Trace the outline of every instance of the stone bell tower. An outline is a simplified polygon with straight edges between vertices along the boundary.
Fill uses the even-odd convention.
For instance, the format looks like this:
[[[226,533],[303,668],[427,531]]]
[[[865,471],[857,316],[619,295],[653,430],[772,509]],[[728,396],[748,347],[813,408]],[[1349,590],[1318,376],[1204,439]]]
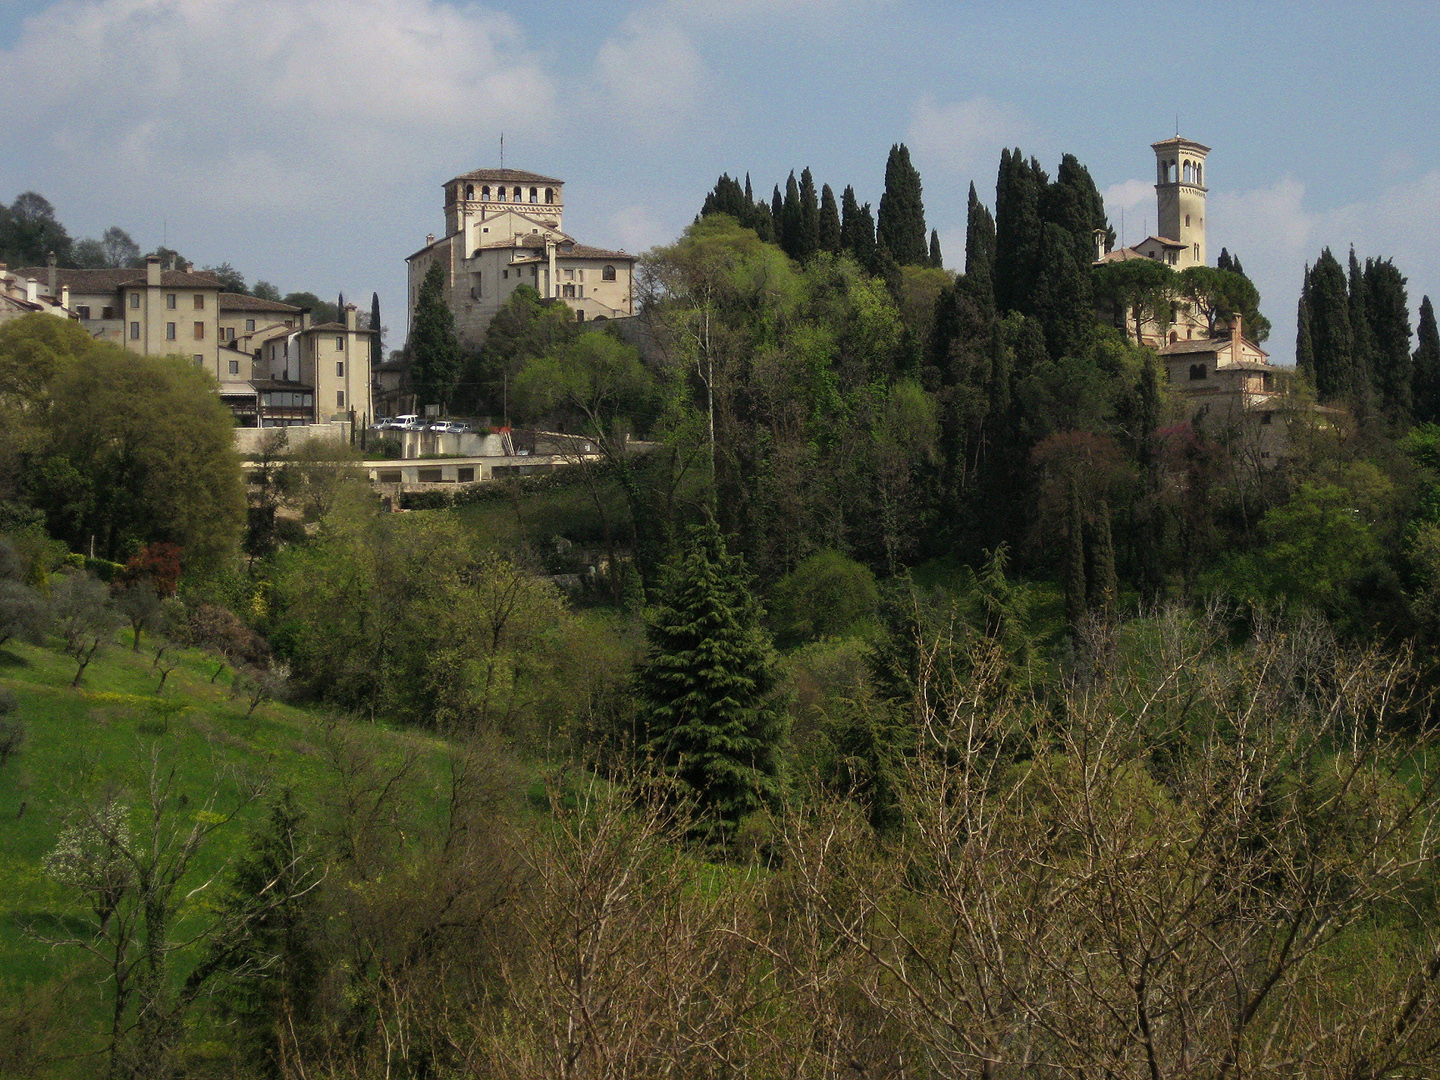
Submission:
[[[1205,160],[1211,148],[1178,136],[1151,145],[1157,156],[1157,232],[1160,237],[1177,241],[1182,245],[1177,264],[1179,268],[1207,263],[1205,228],[1206,187],[1204,181]]]

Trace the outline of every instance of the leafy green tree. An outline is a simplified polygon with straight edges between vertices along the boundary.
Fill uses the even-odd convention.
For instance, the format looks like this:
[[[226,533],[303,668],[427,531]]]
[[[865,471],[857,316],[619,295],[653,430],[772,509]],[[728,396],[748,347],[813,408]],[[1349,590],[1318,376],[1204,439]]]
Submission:
[[[311,314],[312,323],[317,325],[329,322],[339,321],[340,314],[333,304],[320,298],[312,292],[304,291],[286,293],[281,302],[292,306],[308,309]]]
[[[899,265],[925,265],[930,253],[927,244],[921,178],[911,161],[908,149],[903,143],[891,147],[885,171],[885,188],[880,201],[876,236],[878,246],[888,251]]]
[[[786,646],[812,641],[867,633],[875,628],[878,616],[879,590],[873,573],[864,565],[833,550],[826,550],[810,556],[776,585],[770,621],[776,628],[779,644]]]
[[[109,227],[99,240],[87,239],[77,242],[73,248],[73,260],[76,266],[82,268],[123,268],[143,265],[140,248],[126,231],[116,226]]]
[[[62,639],[65,653],[78,664],[71,686],[78,687],[84,672],[99,652],[108,644],[124,621],[122,616],[112,604],[104,584],[84,573],[73,573],[64,576],[53,586],[51,596],[51,616]]]
[[[454,316],[445,301],[445,269],[439,262],[433,262],[427,272],[419,289],[408,347],[412,383],[422,404],[443,404],[450,400],[460,373],[461,354],[454,323]]]
[[[1413,369],[1412,378],[1413,405],[1416,422],[1433,423],[1440,421],[1440,335],[1432,303],[1428,295],[1422,298],[1416,337],[1417,345],[1412,358]]]
[[[277,287],[267,281],[261,280],[256,282],[252,288],[252,294],[257,298],[277,302],[281,302],[281,294]]]
[[[782,713],[773,699],[776,677],[772,648],[759,623],[760,609],[748,591],[740,558],[730,555],[714,521],[690,529],[684,553],[673,567],[659,604],[647,621],[648,652],[634,679],[644,743],[638,748],[673,783],[676,795],[694,800],[718,837],[728,836],[743,817],[774,800],[779,790],[779,746],[783,733]]]
[[[43,266],[52,252],[60,265],[70,265],[72,241],[64,226],[57,220],[53,206],[41,195],[32,190],[18,195],[4,216],[0,216],[0,260],[11,266]]]
[[[1221,321],[1228,322],[1236,315],[1241,316],[1243,332],[1248,339],[1262,342],[1268,334],[1269,323],[1259,313],[1259,293],[1249,279],[1229,271],[1198,265],[1185,268],[1178,276],[1178,291],[1193,303],[1207,322],[1208,332],[1214,336]]]
[[[219,280],[223,291],[244,295],[249,293],[244,275],[229,263],[225,262],[216,266],[204,266],[204,270],[215,275]]]

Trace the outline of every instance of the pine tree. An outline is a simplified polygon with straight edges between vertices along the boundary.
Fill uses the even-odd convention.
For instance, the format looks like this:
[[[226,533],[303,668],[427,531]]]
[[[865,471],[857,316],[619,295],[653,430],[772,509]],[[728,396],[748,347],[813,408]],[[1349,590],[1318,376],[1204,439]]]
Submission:
[[[842,229],[840,216],[833,190],[829,184],[824,184],[821,191],[818,230],[818,249],[838,255],[842,248],[841,236]]]
[[[461,357],[452,313],[444,299],[445,277],[444,267],[438,262],[433,262],[427,271],[418,294],[409,343],[410,379],[422,404],[444,404],[452,391],[459,372]]]
[[[943,257],[937,230],[932,229],[930,237],[929,256],[928,265],[934,268],[943,268]]]
[[[1419,423],[1440,423],[1440,333],[1429,295],[1422,298],[1417,329],[1417,347],[1412,358],[1413,369],[1412,378],[1414,418]]]
[[[371,361],[372,369],[383,362],[383,348],[382,343],[380,305],[377,291],[372,293],[372,300],[370,322],[370,329],[374,332],[371,338]]]
[[[1367,259],[1364,274],[1365,308],[1369,331],[1374,386],[1380,398],[1380,406],[1385,415],[1396,423],[1408,423],[1412,410],[1412,363],[1410,351],[1411,329],[1405,278],[1390,260]]]
[[[924,215],[921,178],[911,162],[908,149],[903,143],[892,146],[886,167],[884,192],[880,201],[876,236],[878,245],[888,251],[899,265],[925,265],[929,256]]]
[[[635,684],[644,734],[643,754],[712,820],[721,835],[777,795],[777,748],[783,730],[781,714],[771,696],[777,682],[774,653],[761,625],[759,607],[747,589],[741,558],[728,553],[719,529],[712,520],[689,530],[685,552],[668,574],[659,605],[647,624],[648,654],[637,671]]]

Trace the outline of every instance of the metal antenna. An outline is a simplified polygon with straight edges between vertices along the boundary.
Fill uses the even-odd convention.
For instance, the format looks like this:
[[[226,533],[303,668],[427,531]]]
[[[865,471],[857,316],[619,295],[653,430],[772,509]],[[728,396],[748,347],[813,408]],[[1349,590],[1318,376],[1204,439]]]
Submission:
[[[504,168],[504,134],[502,130],[500,137],[500,169],[503,174]]]

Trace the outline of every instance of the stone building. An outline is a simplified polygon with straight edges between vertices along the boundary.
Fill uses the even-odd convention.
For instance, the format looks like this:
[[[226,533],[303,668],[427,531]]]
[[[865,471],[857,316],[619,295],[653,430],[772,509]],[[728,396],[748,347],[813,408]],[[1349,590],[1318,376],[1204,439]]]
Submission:
[[[160,257],[151,255],[143,269],[68,269],[51,266],[17,270],[11,276],[30,283],[43,302],[66,309],[97,339],[109,341],[146,356],[187,356],[216,379],[220,394],[242,427],[368,419],[371,415],[370,331],[357,329],[355,308],[347,306],[345,321],[312,326],[305,309],[225,291],[215,274],[192,269],[162,269]]]
[[[465,347],[479,346],[493,317],[519,286],[528,284],[544,298],[558,299],[573,310],[578,321],[630,317],[634,312],[634,255],[580,244],[563,231],[563,181],[539,174],[509,169],[481,169],[453,178],[444,185],[445,235],[428,237],[425,246],[408,257],[408,306],[413,314],[421,285],[431,265],[438,262],[445,271],[445,301],[454,314],[458,338]]]

